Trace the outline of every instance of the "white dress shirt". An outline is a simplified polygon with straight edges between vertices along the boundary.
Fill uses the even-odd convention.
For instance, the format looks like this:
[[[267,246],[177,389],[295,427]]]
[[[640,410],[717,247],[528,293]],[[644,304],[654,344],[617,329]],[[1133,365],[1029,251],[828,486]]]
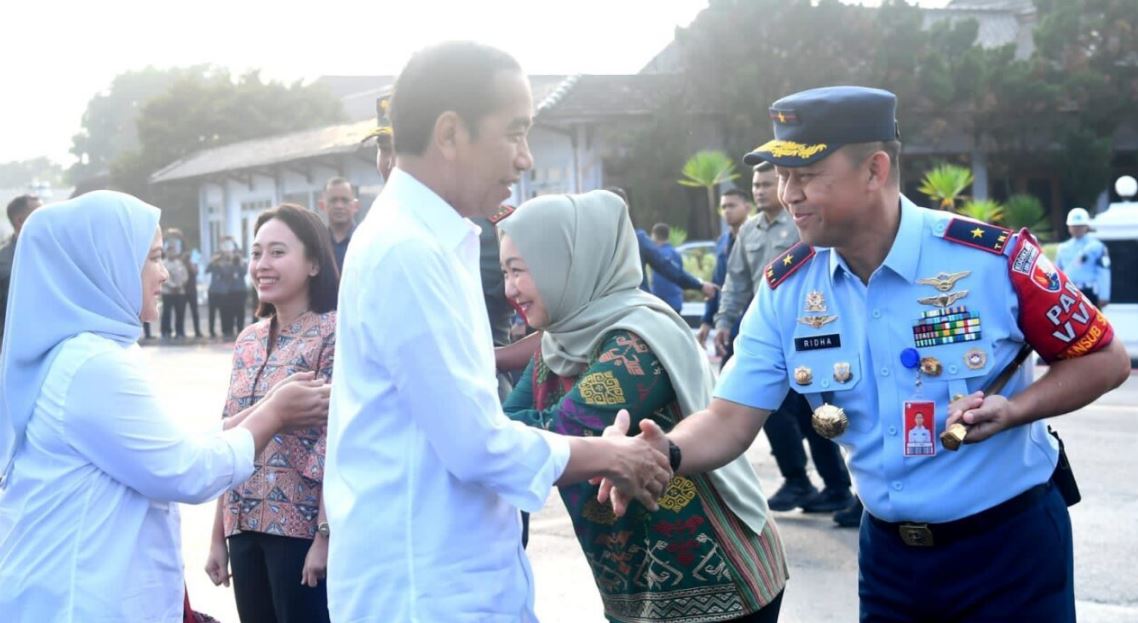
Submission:
[[[206,435],[190,435],[165,416],[151,389],[137,345],[127,347],[87,332],[63,343],[44,382],[26,431],[26,441],[14,461],[7,488],[0,492],[0,620],[9,623],[108,623],[137,622],[182,623],[184,581],[177,502],[202,503],[253,474],[254,445],[252,435],[243,428]]]
[[[498,403],[492,340],[480,285],[478,228],[411,175],[397,168],[354,236],[347,253],[341,285],[325,479],[325,504],[331,529],[328,580],[329,607],[333,622],[507,622],[534,621],[531,572],[521,542],[520,510],[538,511],[569,460],[569,447],[566,439],[507,420]]]

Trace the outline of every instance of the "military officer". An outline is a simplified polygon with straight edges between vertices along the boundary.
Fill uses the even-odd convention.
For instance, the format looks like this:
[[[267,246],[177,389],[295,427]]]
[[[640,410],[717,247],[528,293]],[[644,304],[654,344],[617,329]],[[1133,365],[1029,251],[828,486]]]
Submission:
[[[1085,209],[1077,207],[1068,212],[1066,222],[1071,238],[1059,245],[1055,262],[1083,292],[1089,300],[1101,309],[1109,303],[1111,292],[1110,258],[1106,246],[1096,238],[1088,234],[1090,227],[1090,216]]]
[[[746,449],[790,386],[805,395],[815,409],[849,423],[831,431],[849,453],[849,464],[867,513],[860,527],[859,590],[862,621],[995,620],[1074,621],[1073,558],[1070,522],[1056,469],[1061,451],[1041,419],[1075,411],[1126,380],[1130,361],[1105,318],[1045,256],[1027,230],[1017,232],[918,207],[900,194],[896,97],[887,91],[858,87],[826,87],[785,96],[770,108],[776,138],[747,155],[745,162],[768,161],[778,167],[780,196],[790,211],[803,240],[768,265],[764,284],[743,320],[732,363],[724,370],[709,409],[689,416],[666,435],[649,425],[643,434],[670,456],[677,473],[699,473],[724,465]],[[1013,374],[999,396],[979,392],[1019,355],[1025,342],[1052,365],[1038,381],[1026,367]],[[932,454],[905,446],[920,413],[934,440]],[[970,426],[962,448],[948,452],[936,437],[956,421]]]

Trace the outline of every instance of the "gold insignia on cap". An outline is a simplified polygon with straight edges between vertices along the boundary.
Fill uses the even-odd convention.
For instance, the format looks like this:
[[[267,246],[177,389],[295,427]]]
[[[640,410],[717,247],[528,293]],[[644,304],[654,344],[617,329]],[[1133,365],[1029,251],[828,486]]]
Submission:
[[[834,364],[833,369],[833,378],[839,383],[845,384],[850,381],[852,377],[851,366],[849,362],[839,362]]]
[[[841,435],[848,429],[848,419],[842,408],[826,403],[824,403],[813,411],[811,422],[812,426],[817,433],[821,436],[828,439],[832,439]]]
[[[942,272],[933,277],[917,279],[917,284],[922,285],[929,285],[935,287],[938,291],[947,293],[953,288],[958,281],[970,275],[972,271],[959,271],[961,272],[948,273]]]
[[[807,159],[827,149],[828,145],[824,144],[818,144],[808,145],[795,142],[776,139],[768,142],[758,147],[755,151],[769,152],[771,156],[779,158],[792,157],[796,157],[802,159]]]
[[[951,306],[958,301],[968,295],[969,290],[962,290],[960,291],[940,294],[933,296],[920,298],[916,301],[920,304],[925,305],[935,306],[943,309]]]
[[[798,319],[800,323],[811,327],[817,329],[838,319],[838,315],[822,315],[820,316],[805,316]]]
[[[824,294],[821,291],[813,290],[807,293],[805,311],[809,313],[823,313],[827,311],[825,304]]]
[[[925,357],[920,360],[920,369],[923,374],[934,377],[938,376],[942,373],[943,369],[941,362],[936,357]]]
[[[965,363],[968,368],[974,370],[982,369],[987,364],[987,353],[980,349],[971,349],[965,353],[964,358]]]
[[[800,366],[795,368],[794,373],[795,382],[799,385],[810,385],[813,381],[812,370],[806,366]]]

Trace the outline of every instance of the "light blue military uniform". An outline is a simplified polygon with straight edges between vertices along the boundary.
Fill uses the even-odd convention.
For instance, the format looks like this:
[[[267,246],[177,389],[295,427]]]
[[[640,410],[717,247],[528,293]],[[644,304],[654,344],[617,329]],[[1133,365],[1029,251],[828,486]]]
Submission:
[[[815,409],[824,402],[843,408],[849,419],[849,429],[835,440],[848,450],[850,467],[867,511],[885,521],[945,522],[975,514],[1049,480],[1058,460],[1058,445],[1041,421],[1003,431],[982,443],[949,453],[935,440],[944,429],[952,396],[978,391],[1012,361],[1025,339],[1017,321],[1021,305],[1009,279],[1009,256],[1017,238],[1010,231],[957,219],[956,225],[980,232],[974,245],[944,239],[954,214],[921,208],[902,197],[900,226],[892,249],[865,286],[833,249],[820,248],[772,289],[769,278],[744,317],[732,362],[721,376],[715,397],[766,410],[777,409],[789,387],[803,393]],[[941,308],[918,300],[967,291],[967,295],[944,307],[980,319],[978,339],[917,347],[914,325]],[[935,456],[904,456],[903,402],[914,399],[935,401],[935,421],[926,421],[936,445]],[[916,347],[921,357],[934,357],[940,364],[940,375],[921,374],[921,388],[916,387],[917,370],[902,366],[902,350]],[[1007,397],[1016,394],[1031,384],[1031,368],[1019,369],[1001,393]],[[948,292],[917,282],[945,272],[958,278]],[[849,365],[849,378],[843,383],[834,366]],[[808,297],[815,303],[807,312]]]
[[[1056,264],[1083,292],[1092,292],[1098,300],[1110,301],[1111,287],[1110,260],[1107,248],[1101,241],[1089,235],[1078,238],[1072,238],[1060,244],[1057,251]]]

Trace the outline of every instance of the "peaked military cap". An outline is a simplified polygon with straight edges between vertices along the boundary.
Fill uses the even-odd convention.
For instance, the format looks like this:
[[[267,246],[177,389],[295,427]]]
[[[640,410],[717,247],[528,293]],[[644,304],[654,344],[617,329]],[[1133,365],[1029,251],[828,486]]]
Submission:
[[[753,166],[764,160],[783,167],[805,166],[824,158],[846,144],[864,143],[899,139],[900,135],[896,119],[896,95],[884,90],[854,86],[834,86],[807,90],[787,96],[773,103],[769,111],[775,138],[745,155],[744,162]]]

